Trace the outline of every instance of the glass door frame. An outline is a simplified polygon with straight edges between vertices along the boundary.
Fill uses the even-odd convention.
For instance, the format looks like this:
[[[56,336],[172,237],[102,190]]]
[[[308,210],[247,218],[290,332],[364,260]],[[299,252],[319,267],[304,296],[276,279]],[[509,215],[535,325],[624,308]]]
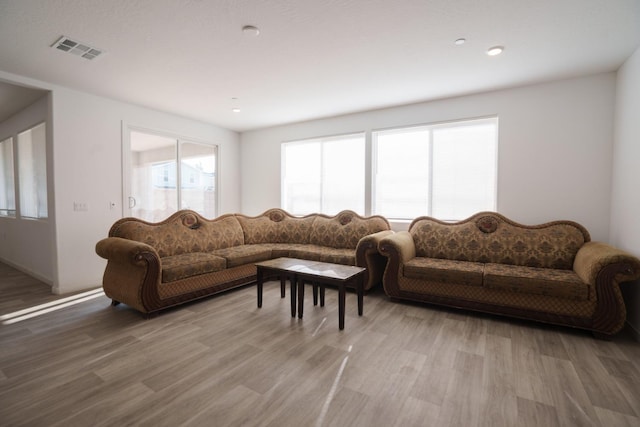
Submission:
[[[181,178],[181,143],[188,143],[198,144],[215,147],[216,151],[215,160],[215,180],[214,182],[215,188],[214,212],[213,219],[219,215],[220,197],[219,185],[220,167],[220,146],[210,141],[204,141],[198,138],[188,137],[169,131],[128,124],[127,122],[121,121],[122,173],[122,186],[121,217],[127,217],[132,216],[131,211],[131,186],[132,182],[131,171],[131,139],[130,137],[132,132],[140,132],[176,140],[176,169],[177,177]],[[178,209],[181,209],[180,202],[181,201],[182,185],[176,185]]]

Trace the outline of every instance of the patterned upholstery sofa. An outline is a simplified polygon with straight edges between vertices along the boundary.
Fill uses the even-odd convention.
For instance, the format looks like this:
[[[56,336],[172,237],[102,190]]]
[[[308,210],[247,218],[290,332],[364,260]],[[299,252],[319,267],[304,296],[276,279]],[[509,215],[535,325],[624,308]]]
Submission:
[[[590,235],[584,227],[572,221],[557,221],[534,226],[526,226],[512,221],[497,213],[483,212],[459,222],[447,223],[428,217],[415,218],[408,230],[384,237],[379,243],[379,251],[389,259],[382,283],[386,293],[392,299],[418,301],[586,329],[603,338],[613,335],[623,327],[626,317],[625,306],[618,283],[640,278],[640,260],[606,244],[590,241]]]
[[[344,211],[332,217],[319,214],[295,217],[280,209],[271,209],[256,217],[251,217],[238,214],[228,214],[209,220],[190,210],[179,211],[160,223],[151,223],[135,218],[124,218],[114,223],[107,237],[96,244],[96,253],[108,260],[103,278],[103,287],[106,295],[116,304],[123,302],[145,314],[253,282],[257,279],[255,262],[283,256],[366,267],[365,289],[369,289],[381,281],[386,259],[378,253],[377,246],[379,239],[392,232],[386,219],[380,216],[362,217],[351,211]]]

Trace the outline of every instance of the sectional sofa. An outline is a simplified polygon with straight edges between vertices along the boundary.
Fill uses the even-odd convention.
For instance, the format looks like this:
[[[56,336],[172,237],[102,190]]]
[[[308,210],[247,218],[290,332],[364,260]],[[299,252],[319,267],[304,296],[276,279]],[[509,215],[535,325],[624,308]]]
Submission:
[[[143,313],[150,313],[257,281],[255,262],[282,256],[366,267],[365,286],[366,291],[381,281],[386,259],[376,251],[379,240],[392,232],[386,219],[379,216],[363,217],[351,211],[343,211],[334,216],[315,214],[302,217],[295,217],[281,209],[271,209],[256,217],[228,213],[215,219],[207,219],[190,210],[179,211],[160,223],[151,223],[135,218],[124,218],[114,223],[107,237],[96,244],[96,253],[107,260],[103,281],[104,292],[115,304],[124,303]]]

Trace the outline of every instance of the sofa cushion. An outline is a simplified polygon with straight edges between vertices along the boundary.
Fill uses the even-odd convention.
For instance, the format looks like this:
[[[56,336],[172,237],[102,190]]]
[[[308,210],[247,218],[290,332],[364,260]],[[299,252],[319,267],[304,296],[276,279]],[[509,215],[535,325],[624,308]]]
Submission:
[[[272,257],[272,253],[271,249],[258,245],[243,245],[239,246],[223,249],[212,252],[215,255],[226,259],[227,263],[227,269],[241,265],[267,260]]]
[[[152,224],[136,218],[124,218],[116,222],[112,227],[109,233],[109,237],[120,237],[145,243],[155,248],[161,258],[186,253],[208,252],[228,247],[242,245],[244,241],[244,234],[239,222],[233,215],[224,215],[212,220],[205,219],[194,211],[183,210],[176,213],[160,223]]]
[[[278,243],[264,243],[262,244],[254,245],[254,246],[263,248],[271,251],[271,258],[288,257],[292,257],[291,252],[299,249],[302,250],[309,246],[308,244],[300,244]]]
[[[308,242],[314,245],[334,248],[355,249],[360,239],[366,236],[381,231],[390,229],[388,222],[382,216],[374,216],[366,218],[360,216],[352,211],[346,210],[333,217],[322,215],[316,215]]]
[[[457,223],[446,223],[430,217],[419,217],[414,220],[409,231],[415,243],[417,256],[475,262],[503,264],[571,270],[576,255],[581,246],[590,240],[589,232],[580,225],[571,221],[556,221],[534,226],[528,226],[516,223],[499,214],[491,212],[483,212]]]
[[[238,214],[235,216],[243,228],[245,244],[282,243],[305,244],[309,243],[309,235],[314,219],[314,215],[303,217],[295,217],[281,209],[275,208],[267,211],[257,217],[250,217]]]
[[[162,272],[162,283],[170,282],[197,275],[219,271],[225,269],[227,265],[227,261],[223,258],[209,253],[196,252],[170,256],[161,258]]]
[[[305,245],[294,248],[289,251],[289,257],[308,260],[356,266],[355,249],[333,248],[314,245]]]
[[[484,285],[489,288],[498,289],[508,291],[541,295],[585,301],[589,299],[592,293],[589,285],[582,281],[573,270],[565,270],[517,266],[500,264],[486,264],[484,272]]]
[[[448,283],[475,286],[482,286],[484,265],[480,263],[432,258],[416,257],[404,264],[404,276],[406,277]]]

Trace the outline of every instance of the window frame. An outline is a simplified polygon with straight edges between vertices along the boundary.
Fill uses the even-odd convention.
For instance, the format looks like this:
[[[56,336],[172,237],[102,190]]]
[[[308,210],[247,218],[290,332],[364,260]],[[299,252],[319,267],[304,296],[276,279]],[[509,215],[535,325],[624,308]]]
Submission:
[[[16,184],[16,217],[26,220],[39,221],[47,221],[49,217],[49,179],[48,148],[47,135],[49,131],[46,120],[42,120],[16,133],[14,141],[14,158],[17,162],[17,171],[14,166],[14,177]],[[44,126],[44,150],[43,154],[44,164],[44,198],[45,196],[44,205],[46,209],[45,216],[40,216],[40,212],[35,214],[39,216],[29,216],[25,215],[23,207],[24,198],[23,193],[24,188],[21,176],[22,167],[21,162],[23,156],[21,152],[20,136],[28,132],[32,131],[40,126]]]
[[[2,175],[0,175],[0,179],[2,179],[2,184],[7,191],[6,198],[0,201],[0,217],[5,218],[17,218],[16,177],[16,169],[15,165],[16,157],[16,150],[14,145],[16,138],[12,135],[0,140],[0,146],[6,142],[10,152],[8,157],[10,164],[10,170],[4,170],[4,166]],[[13,206],[10,205],[11,197],[12,195],[13,202]],[[3,207],[6,201],[7,206]]]
[[[214,177],[212,185],[204,190],[214,192],[212,199],[214,211],[212,215],[204,214],[202,216],[216,218],[220,213],[220,196],[221,156],[222,149],[221,144],[213,140],[205,140],[197,137],[185,136],[184,134],[132,124],[122,121],[122,198],[122,216],[135,216],[131,211],[137,203],[131,203],[132,166],[133,162],[131,151],[131,134],[135,132],[174,140],[175,144],[176,156],[175,160],[176,164],[175,174],[176,178],[176,211],[186,209],[182,205],[183,201],[182,194],[184,189],[182,181],[183,145],[192,144],[200,146],[213,147],[215,152]],[[170,183],[172,174],[167,169],[167,176],[162,176]]]
[[[492,186],[494,195],[492,206],[486,210],[496,211],[498,204],[499,148],[499,117],[495,115],[460,119],[432,123],[418,124],[377,129],[371,130],[371,197],[370,210],[371,214],[384,215],[384,213],[376,211],[376,184],[378,152],[377,145],[377,136],[380,134],[386,134],[410,132],[412,130],[423,130],[428,131],[428,136],[429,168],[428,172],[429,176],[427,200],[428,200],[425,212],[422,216],[433,216],[433,197],[434,193],[433,188],[434,182],[433,175],[434,167],[433,145],[434,143],[433,132],[440,129],[469,127],[484,123],[491,123],[495,125],[495,138],[494,163],[495,167]],[[416,216],[410,217],[386,217],[390,222],[407,222],[412,221]],[[457,221],[465,218],[437,218],[444,221]]]
[[[361,210],[354,207],[345,207],[340,210],[350,209],[355,211],[360,214],[366,214],[367,210],[367,201],[366,192],[367,184],[366,180],[367,172],[367,162],[366,162],[368,147],[368,140],[366,131],[357,131],[348,133],[285,141],[281,142],[281,169],[280,167],[281,177],[280,181],[281,187],[281,200],[280,207],[294,215],[304,215],[310,212],[296,212],[293,208],[288,206],[287,202],[289,194],[288,190],[287,171],[286,146],[300,146],[306,144],[320,144],[319,148],[320,154],[320,162],[318,170],[320,171],[319,192],[319,209],[316,211],[320,213],[327,212],[324,205],[326,200],[324,190],[324,172],[328,169],[325,160],[325,144],[329,144],[341,140],[362,139],[362,164],[363,168],[362,185],[362,192],[361,196],[363,205]],[[328,214],[334,214],[338,212],[329,212]]]

